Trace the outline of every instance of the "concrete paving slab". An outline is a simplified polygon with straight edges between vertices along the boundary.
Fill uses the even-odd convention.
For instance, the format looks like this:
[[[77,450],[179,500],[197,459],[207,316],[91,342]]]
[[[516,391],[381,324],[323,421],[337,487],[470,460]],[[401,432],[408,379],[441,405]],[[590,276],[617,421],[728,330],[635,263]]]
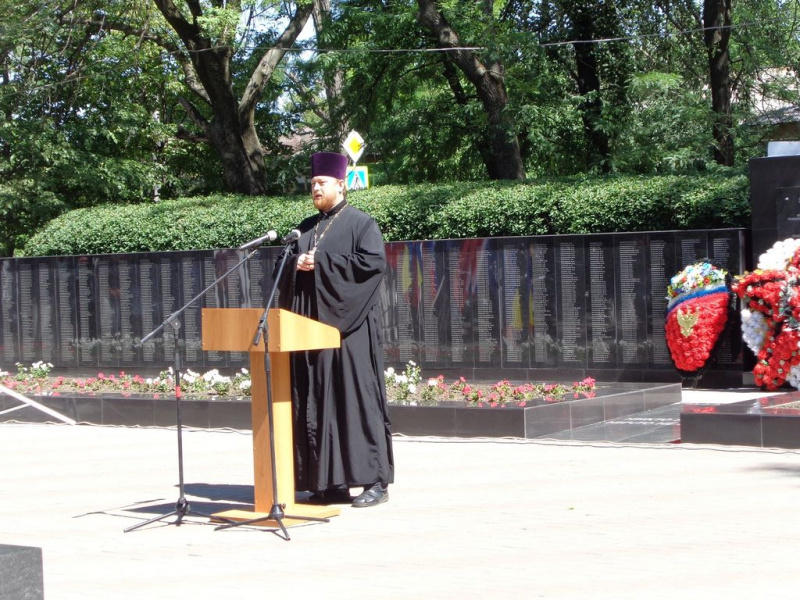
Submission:
[[[0,544],[42,547],[46,600],[317,598],[472,598],[633,599],[727,599],[796,598],[800,580],[796,559],[800,528],[797,501],[800,490],[800,454],[796,451],[675,444],[623,444],[507,439],[396,438],[397,480],[388,503],[368,510],[346,507],[329,523],[293,527],[288,543],[266,530],[242,528],[217,532],[205,519],[190,518],[180,527],[161,522],[124,534],[123,529],[171,509],[178,496],[176,430],[32,424],[1,424],[0,429]],[[253,496],[250,432],[186,430],[184,434],[185,480],[191,506],[204,512],[248,502]]]

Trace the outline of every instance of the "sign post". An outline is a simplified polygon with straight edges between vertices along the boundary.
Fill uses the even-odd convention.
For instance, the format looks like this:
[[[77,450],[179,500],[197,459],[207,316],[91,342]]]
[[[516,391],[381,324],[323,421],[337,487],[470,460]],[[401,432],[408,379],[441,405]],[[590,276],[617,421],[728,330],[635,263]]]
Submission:
[[[346,186],[348,190],[354,190],[367,189],[369,185],[368,168],[356,166],[356,164],[362,155],[365,147],[365,143],[361,135],[355,131],[351,131],[348,135],[343,144],[343,148],[352,161],[353,165],[347,169],[347,173]]]

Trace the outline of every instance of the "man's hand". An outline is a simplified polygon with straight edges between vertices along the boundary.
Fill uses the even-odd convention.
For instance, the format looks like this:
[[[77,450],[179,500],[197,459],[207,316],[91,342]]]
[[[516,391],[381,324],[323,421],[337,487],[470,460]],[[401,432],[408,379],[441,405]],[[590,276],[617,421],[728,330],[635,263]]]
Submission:
[[[313,271],[315,263],[314,260],[314,256],[316,252],[316,249],[312,249],[307,253],[300,254],[297,261],[297,271]]]

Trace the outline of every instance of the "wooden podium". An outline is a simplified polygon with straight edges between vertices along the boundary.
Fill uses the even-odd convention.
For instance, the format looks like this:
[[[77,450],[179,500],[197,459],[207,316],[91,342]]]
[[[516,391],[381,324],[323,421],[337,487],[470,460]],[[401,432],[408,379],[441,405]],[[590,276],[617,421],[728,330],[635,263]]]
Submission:
[[[266,348],[263,337],[258,346],[252,345],[264,310],[260,309],[208,309],[202,309],[202,348],[207,351],[247,351],[250,357],[254,479],[254,511],[232,510],[217,513],[212,516],[233,521],[245,521],[260,519],[254,525],[273,527],[281,525],[274,519],[267,519],[276,500],[273,496],[272,459],[270,448],[265,361],[265,351],[270,353],[273,410],[277,500],[284,508],[283,525],[295,525],[306,521],[290,516],[307,517],[318,519],[338,515],[341,509],[334,507],[299,504],[295,503],[293,424],[289,352],[340,347],[340,332],[335,328],[282,309],[270,309],[268,313],[268,338]]]

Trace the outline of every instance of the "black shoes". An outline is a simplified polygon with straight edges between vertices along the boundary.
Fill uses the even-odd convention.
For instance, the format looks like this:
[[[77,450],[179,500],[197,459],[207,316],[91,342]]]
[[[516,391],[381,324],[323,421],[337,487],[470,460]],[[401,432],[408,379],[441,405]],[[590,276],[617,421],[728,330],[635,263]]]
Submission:
[[[350,504],[354,507],[369,507],[384,503],[389,500],[388,485],[384,485],[379,482],[370,486],[365,486],[364,491],[355,498],[352,498],[348,489],[331,489],[316,492],[308,498],[299,502],[320,505],[343,504]]]
[[[352,506],[357,508],[360,507],[369,507],[378,505],[389,500],[388,485],[385,486],[379,482],[365,488],[364,491],[352,501]]]
[[[330,489],[332,490],[327,490],[316,492],[306,500],[307,503],[320,505],[341,504],[350,504],[353,499],[350,494],[348,489]]]

